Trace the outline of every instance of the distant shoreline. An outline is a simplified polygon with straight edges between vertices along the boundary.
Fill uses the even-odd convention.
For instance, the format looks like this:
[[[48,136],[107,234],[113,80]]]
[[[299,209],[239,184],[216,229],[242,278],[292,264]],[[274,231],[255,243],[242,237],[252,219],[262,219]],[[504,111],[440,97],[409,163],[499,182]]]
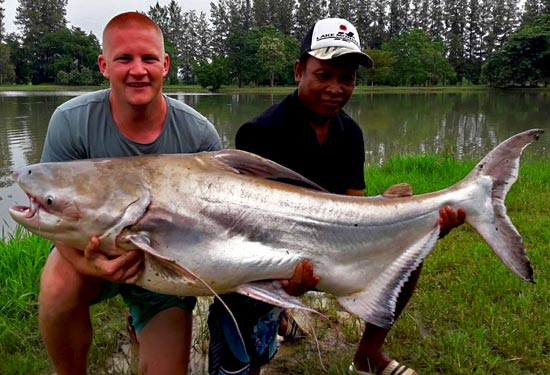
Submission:
[[[454,86],[409,87],[372,86],[364,85],[357,85],[354,93],[443,93],[466,92],[512,91],[537,92],[541,91],[546,92],[550,92],[550,87],[543,88],[543,87],[532,88],[522,87],[501,89],[497,88],[493,88],[486,85]],[[182,92],[211,94],[244,93],[276,93],[285,94],[293,91],[296,86],[256,87],[223,86],[220,90],[213,92],[203,88],[199,85],[165,85],[163,91],[167,93]],[[14,91],[21,92],[41,92],[64,91],[92,91],[107,88],[107,85],[93,86],[73,86],[51,85],[0,85],[0,92]]]

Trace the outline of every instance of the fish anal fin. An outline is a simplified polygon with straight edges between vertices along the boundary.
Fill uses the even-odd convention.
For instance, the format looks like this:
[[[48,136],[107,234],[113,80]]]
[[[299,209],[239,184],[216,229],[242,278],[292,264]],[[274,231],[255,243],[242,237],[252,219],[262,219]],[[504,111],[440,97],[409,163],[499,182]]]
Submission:
[[[383,197],[388,198],[406,197],[414,195],[413,194],[413,190],[411,185],[407,183],[400,183],[393,185],[386,189],[382,195]]]
[[[376,278],[361,291],[350,295],[342,296],[337,296],[339,303],[349,312],[361,318],[367,322],[383,328],[390,328],[394,322],[394,315],[398,296],[403,286],[407,281],[413,271],[417,269],[420,264],[433,248],[439,236],[439,225],[437,225],[429,232],[411,246]]]

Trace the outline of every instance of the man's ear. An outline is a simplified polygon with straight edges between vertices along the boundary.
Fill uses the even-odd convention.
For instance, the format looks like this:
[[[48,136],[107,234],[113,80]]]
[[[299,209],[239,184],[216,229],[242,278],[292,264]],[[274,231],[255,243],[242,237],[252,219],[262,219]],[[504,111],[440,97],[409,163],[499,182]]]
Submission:
[[[109,73],[108,75],[106,64],[107,66],[106,60],[103,54],[100,54],[98,57],[98,63],[99,69],[102,74],[105,77],[103,78],[109,79]]]
[[[301,81],[302,75],[303,70],[304,66],[300,60],[296,60],[294,64],[294,78],[297,83]]]
[[[170,65],[170,59],[168,54],[166,52],[164,55],[164,70],[163,77],[166,77],[169,71]]]

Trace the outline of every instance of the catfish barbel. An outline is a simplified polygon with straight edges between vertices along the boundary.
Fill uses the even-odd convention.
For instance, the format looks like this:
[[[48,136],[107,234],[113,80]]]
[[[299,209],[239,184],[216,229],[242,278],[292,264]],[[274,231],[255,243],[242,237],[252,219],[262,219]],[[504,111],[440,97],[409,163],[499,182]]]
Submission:
[[[444,190],[420,195],[397,197],[357,197],[332,194],[314,189],[315,185],[298,174],[271,161],[243,151],[231,150],[193,154],[155,155],[36,164],[18,169],[14,177],[30,199],[30,207],[17,206],[10,209],[12,218],[33,233],[53,241],[61,241],[79,249],[84,249],[91,236],[99,236],[101,249],[110,255],[117,255],[112,251],[139,248],[145,252],[145,269],[136,284],[156,292],[185,296],[196,296],[236,292],[280,306],[300,307],[299,300],[287,295],[274,280],[291,278],[298,263],[309,258],[320,278],[317,289],[334,295],[346,310],[375,325],[387,328],[392,324],[397,296],[410,275],[434,247],[439,235],[439,209],[447,205],[464,208],[467,222],[476,229],[508,268],[522,279],[532,281],[532,270],[522,239],[506,213],[505,197],[518,175],[519,161],[523,149],[543,133],[542,129],[533,129],[513,136],[496,147],[461,181]],[[284,183],[277,179],[294,180],[310,187],[302,187]]]

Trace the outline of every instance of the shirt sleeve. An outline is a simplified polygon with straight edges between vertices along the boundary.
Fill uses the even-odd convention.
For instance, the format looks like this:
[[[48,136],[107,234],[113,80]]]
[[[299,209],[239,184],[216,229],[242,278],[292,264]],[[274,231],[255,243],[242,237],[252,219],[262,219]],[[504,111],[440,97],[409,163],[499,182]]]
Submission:
[[[268,132],[259,124],[248,122],[241,126],[237,132],[235,139],[235,145],[237,149],[244,150],[269,159],[273,159],[272,145],[277,142],[267,134]]]
[[[204,122],[204,131],[201,144],[201,151],[217,151],[222,149],[222,146],[220,138],[213,124],[210,121],[206,120]]]
[[[44,146],[41,157],[41,162],[52,162],[73,160],[86,158],[85,150],[78,146],[72,134],[72,130],[68,120],[63,111],[56,109],[50,119],[45,140]]]
[[[250,151],[251,147],[251,139],[250,134],[252,129],[251,128],[251,123],[244,123],[238,130],[235,137],[235,147],[238,149],[251,152]]]

